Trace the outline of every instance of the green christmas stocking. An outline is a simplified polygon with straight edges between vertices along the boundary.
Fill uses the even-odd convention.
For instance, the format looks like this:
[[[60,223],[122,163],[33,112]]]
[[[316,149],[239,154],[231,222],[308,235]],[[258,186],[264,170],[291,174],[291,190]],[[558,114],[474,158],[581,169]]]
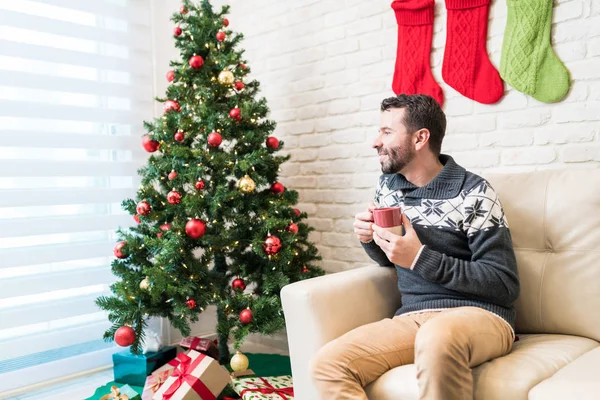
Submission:
[[[551,46],[550,36],[553,5],[553,0],[507,0],[508,10],[507,23],[504,38],[500,68],[500,74],[504,81],[516,89],[540,101],[549,103],[561,100],[568,93],[570,82],[569,72],[558,58]]]

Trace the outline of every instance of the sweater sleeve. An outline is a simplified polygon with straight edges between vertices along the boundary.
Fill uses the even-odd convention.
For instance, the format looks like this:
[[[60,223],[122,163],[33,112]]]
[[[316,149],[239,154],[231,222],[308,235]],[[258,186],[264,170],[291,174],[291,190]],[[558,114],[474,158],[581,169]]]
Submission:
[[[519,295],[520,287],[516,261],[510,231],[498,196],[485,180],[467,195],[463,203],[463,230],[467,237],[471,255],[471,260],[458,259],[439,252],[427,245],[423,247],[413,270],[427,280],[437,283],[449,289],[469,295],[481,300],[504,306],[511,306]]]

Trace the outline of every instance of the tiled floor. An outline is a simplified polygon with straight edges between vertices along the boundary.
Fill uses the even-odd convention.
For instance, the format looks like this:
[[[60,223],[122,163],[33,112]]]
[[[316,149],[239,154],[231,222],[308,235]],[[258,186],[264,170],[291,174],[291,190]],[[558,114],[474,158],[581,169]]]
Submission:
[[[83,400],[92,395],[97,388],[113,380],[113,372],[111,368],[107,370],[84,377],[78,378],[72,381],[65,382],[14,397],[6,398],[0,397],[0,399],[23,400]],[[287,351],[255,343],[249,342],[240,348],[242,352],[255,353],[273,353],[287,355]]]

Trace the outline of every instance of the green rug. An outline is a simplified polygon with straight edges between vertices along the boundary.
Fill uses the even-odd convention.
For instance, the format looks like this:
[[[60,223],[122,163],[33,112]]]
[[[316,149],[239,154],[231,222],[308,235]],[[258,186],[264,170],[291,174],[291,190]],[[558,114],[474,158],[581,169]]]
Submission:
[[[291,367],[289,357],[275,354],[249,353],[245,353],[249,360],[249,368],[253,370],[257,376],[272,376],[291,375]],[[121,387],[125,384],[120,383],[116,383],[112,381],[101,387],[96,389],[94,395],[85,400],[98,400],[104,395],[111,392],[110,391],[111,386]],[[235,396],[235,392],[228,386],[219,397],[226,396]],[[143,387],[129,385],[140,394],[143,392]],[[227,366],[230,371],[231,369]]]

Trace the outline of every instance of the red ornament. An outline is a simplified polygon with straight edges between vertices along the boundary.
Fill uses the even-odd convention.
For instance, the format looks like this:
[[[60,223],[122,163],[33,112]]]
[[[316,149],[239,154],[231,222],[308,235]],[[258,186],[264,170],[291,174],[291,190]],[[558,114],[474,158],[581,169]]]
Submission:
[[[241,111],[238,107],[234,107],[236,108],[231,109],[229,113],[230,117],[236,119],[241,115]]]
[[[280,251],[281,247],[281,241],[278,237],[274,236],[268,236],[265,240],[264,244],[264,248],[265,252],[269,255],[272,255],[276,254]]]
[[[239,315],[240,322],[245,325],[246,325],[252,322],[253,318],[253,314],[251,310],[247,308],[247,309],[242,310]]]
[[[279,146],[279,141],[276,137],[270,136],[269,136],[266,141],[266,146],[272,149],[277,149]]]
[[[168,175],[168,179],[171,180],[173,180],[177,178],[178,174],[173,169]]]
[[[205,185],[206,184],[202,181],[204,180],[199,179],[195,184],[195,186],[197,190],[201,190],[204,189]]]
[[[137,224],[141,223],[141,222],[140,218],[138,214],[135,214],[133,217],[133,218]]]
[[[299,228],[298,228],[297,224],[293,223],[291,223],[287,228],[288,231],[295,234],[298,233]]]
[[[246,285],[244,281],[240,278],[238,278],[232,281],[232,287],[234,290],[238,289],[236,290],[244,291],[246,287]]]
[[[238,116],[234,118],[237,122],[240,122],[242,120],[242,116],[240,115],[238,115]]]
[[[237,91],[241,91],[245,86],[245,84],[241,81],[236,81],[235,84],[235,88]]]
[[[182,14],[187,14],[188,12],[188,10],[183,4],[180,8],[181,15]]]
[[[309,271],[310,270],[306,267],[303,267],[302,272],[303,273],[308,273]]]
[[[279,194],[283,193],[285,189],[283,185],[281,183],[277,182],[275,182],[271,187],[271,192],[275,194]]]
[[[173,190],[169,192],[167,196],[167,200],[170,204],[175,205],[180,204],[182,197],[182,195],[177,191]]]
[[[223,42],[225,40],[226,36],[226,34],[224,32],[220,31],[216,34],[216,38],[219,42]]]
[[[150,213],[151,209],[151,208],[150,204],[146,201],[145,200],[139,202],[136,207],[137,213],[143,215],[147,215]]]
[[[160,144],[158,141],[150,139],[150,137],[146,135],[142,139],[142,145],[145,150],[150,153],[154,152],[158,150],[160,146]]]
[[[122,326],[115,331],[114,338],[115,342],[120,346],[125,347],[130,346],[135,340],[136,336],[135,332],[132,327],[126,326]]]
[[[116,244],[113,250],[115,257],[122,259],[126,258],[127,256],[124,252],[124,247],[126,246],[127,242],[125,241],[121,241]]]
[[[204,61],[202,57],[197,55],[195,55],[190,58],[189,63],[190,66],[195,69],[198,69],[202,67],[204,63]]]
[[[175,78],[175,73],[173,70],[169,70],[166,75],[166,80],[167,78],[168,82],[172,82]]]
[[[213,132],[208,135],[208,144],[213,147],[218,147],[222,142],[222,136],[217,132]]]
[[[226,27],[229,25],[229,20],[225,18],[223,20],[223,26]]]
[[[186,301],[186,304],[189,309],[194,309],[196,307],[196,303],[195,300],[191,299],[190,299]]]
[[[182,29],[179,27],[175,27],[174,30],[174,35],[176,36],[180,36],[182,33]]]
[[[174,136],[174,140],[178,141],[179,142],[183,142],[183,141],[185,138],[184,133],[180,131],[177,131]]]
[[[203,236],[205,232],[206,228],[206,226],[204,222],[198,219],[191,219],[191,220],[187,222],[185,229],[187,235],[193,239],[197,239]]]
[[[301,214],[301,211],[299,209],[295,208],[293,210],[297,217],[298,215],[298,218]]]
[[[171,230],[172,225],[169,223],[165,223],[161,225],[160,224],[160,229],[164,231],[168,231]]]
[[[248,69],[247,68],[247,67],[244,63],[240,63],[239,65],[241,69],[242,68],[244,70]]]
[[[164,103],[163,107],[165,112],[174,111],[179,112],[181,108],[179,103],[176,101],[172,100],[168,100]]]

